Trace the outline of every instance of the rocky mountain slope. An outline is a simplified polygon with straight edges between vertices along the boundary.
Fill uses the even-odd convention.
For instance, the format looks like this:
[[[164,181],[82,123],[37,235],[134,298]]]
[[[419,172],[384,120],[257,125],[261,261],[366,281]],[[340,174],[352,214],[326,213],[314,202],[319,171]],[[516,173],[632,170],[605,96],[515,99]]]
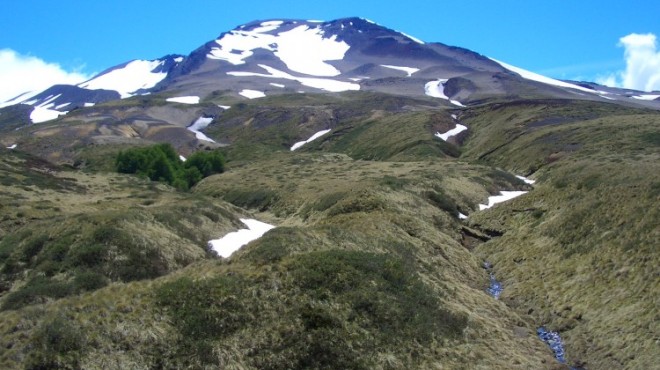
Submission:
[[[0,368],[83,368],[482,369],[653,369],[660,354],[657,347],[658,234],[660,116],[653,93],[609,89],[593,84],[551,80],[459,48],[419,40],[361,19],[353,18],[329,22],[255,21],[223,34],[186,56],[169,56],[157,61],[136,61],[115,67],[78,86],[55,86],[23,103],[0,108]],[[115,156],[127,148],[169,142],[183,159],[200,150],[220,150],[227,160],[225,173],[209,176],[187,192],[141,178],[115,173]],[[276,227],[224,259],[207,243],[246,227],[244,219],[257,219]],[[41,112],[54,118],[34,123]],[[485,204],[510,199],[487,209]]]

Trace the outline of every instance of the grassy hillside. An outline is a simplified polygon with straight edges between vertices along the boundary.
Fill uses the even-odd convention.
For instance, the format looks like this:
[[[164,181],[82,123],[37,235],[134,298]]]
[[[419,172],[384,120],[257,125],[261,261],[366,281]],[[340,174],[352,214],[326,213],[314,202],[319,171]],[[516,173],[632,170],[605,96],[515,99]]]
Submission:
[[[135,177],[110,173],[112,159],[120,149],[145,140],[69,145],[70,152],[60,158],[76,167],[59,167],[20,151],[1,151],[2,189],[0,196],[0,368],[100,368],[463,369],[563,369],[534,331],[542,325],[562,333],[569,363],[587,368],[653,368],[658,357],[657,338],[658,254],[658,139],[659,113],[602,103],[541,100],[496,103],[449,111],[430,106],[428,101],[369,93],[351,93],[330,96],[303,94],[276,96],[233,105],[228,111],[218,113],[205,133],[223,143],[227,166],[224,173],[205,178],[188,193]],[[247,215],[278,226],[225,260],[207,251],[206,241],[243,227],[238,218]],[[44,135],[45,126],[20,133],[24,149],[53,159],[68,129]],[[480,212],[477,205],[502,190],[529,190],[527,195]],[[482,265],[487,259],[504,288],[500,301],[488,295],[489,275]],[[470,129],[450,144],[434,136],[455,126],[454,115]],[[130,113],[147,103],[134,100],[99,108]],[[291,153],[289,146],[329,127],[332,132]],[[157,108],[180,110],[176,115],[201,114],[167,106],[157,95]],[[532,188],[512,174],[531,176],[538,181]],[[121,125],[134,128],[140,125],[117,120],[111,131],[117,134]],[[69,130],[81,130],[84,125],[77,120]],[[58,121],[50,128],[67,126]]]
[[[539,323],[561,332],[569,349],[568,357],[578,358],[592,368],[653,368],[657,362],[657,297],[660,290],[660,280],[654,271],[660,262],[658,251],[660,214],[657,205],[660,200],[660,151],[659,145],[660,115],[656,112],[625,109],[606,104],[596,105],[581,103],[530,103],[477,111],[468,122],[473,129],[473,138],[466,147],[467,155],[483,161],[525,172],[537,171],[532,175],[539,180],[533,192],[491,211],[471,218],[471,224],[502,230],[505,236],[477,248],[477,254],[493,262],[507,286],[501,298],[519,312],[529,314]],[[505,134],[495,135],[503,125]],[[495,139],[485,142],[484,134]]]

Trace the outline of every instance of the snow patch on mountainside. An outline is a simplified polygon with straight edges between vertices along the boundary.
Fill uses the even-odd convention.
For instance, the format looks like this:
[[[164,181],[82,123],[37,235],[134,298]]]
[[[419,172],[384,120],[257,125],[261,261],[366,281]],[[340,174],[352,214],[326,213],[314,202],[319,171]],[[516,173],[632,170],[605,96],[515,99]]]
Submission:
[[[249,99],[255,99],[265,97],[266,95],[264,92],[255,90],[245,89],[241,91],[240,90],[239,95],[243,96]]]
[[[243,229],[233,232],[227,234],[222,238],[211,240],[207,244],[222,257],[227,258],[236,251],[248,243],[261,237],[268,231],[276,227],[275,226],[252,219],[241,219],[239,220],[249,228],[247,229]]]
[[[62,112],[47,108],[39,106],[33,108],[33,110],[30,115],[30,118],[33,123],[40,123],[52,120],[57,118],[61,115],[64,115],[68,112]]]
[[[432,97],[445,99],[448,100],[450,99],[444,94],[444,88],[443,84],[449,80],[445,79],[439,79],[437,80],[431,81],[425,84],[425,94]]]
[[[455,128],[448,131],[444,133],[436,133],[435,136],[440,138],[445,141],[447,141],[450,137],[458,135],[459,133],[464,131],[468,129],[466,126],[460,124],[456,124]]]
[[[492,58],[489,58],[503,67],[509,70],[518,74],[522,77],[526,79],[560,87],[569,88],[586,92],[591,93],[595,93],[595,91],[591,89],[585,88],[581,86],[554,79],[529,71],[525,70],[521,68],[510,65]]]
[[[397,31],[397,32],[406,37],[410,39],[419,44],[424,44],[426,43],[421,40],[405,33],[403,32]]]
[[[331,129],[327,129],[318,132],[313,135],[308,139],[304,141],[296,142],[292,147],[291,145],[290,151],[294,151],[299,148],[306,144],[311,142],[328,133],[332,130]]]
[[[521,180],[530,185],[536,184],[534,183],[537,181],[529,179],[525,177],[519,175],[515,175],[517,178]]]
[[[327,37],[322,29],[318,26],[312,27],[303,25],[275,35],[268,33],[277,30],[282,22],[278,21],[262,22],[259,27],[253,30],[235,30],[231,31],[215,41],[218,46],[213,48],[207,56],[211,59],[223,60],[235,65],[245,64],[245,59],[253,55],[255,49],[264,49],[272,52],[292,71],[315,76],[338,76],[341,72],[325,61],[339,60],[343,59],[350,46],[343,41],[337,41],[337,35]]]
[[[419,68],[407,67],[402,66],[384,65],[380,65],[383,67],[391,69],[398,70],[405,72],[408,74],[408,77],[411,77],[414,73],[419,71],[420,70]]]
[[[445,95],[444,90],[444,85],[449,79],[439,79],[432,81],[426,83],[424,89],[425,87],[425,94],[432,97],[439,98],[447,100],[451,103],[458,106],[462,107],[466,106],[459,101],[450,99],[449,97]]]
[[[488,204],[479,204],[479,210],[484,210],[490,208],[496,204],[504,202],[512,199],[527,193],[527,191],[502,191],[497,195],[488,197]]]
[[[271,74],[265,74],[250,72],[243,72],[239,71],[227,72],[228,75],[239,77],[257,77],[270,78],[285,79],[299,82],[303,85],[324,90],[331,92],[338,92],[354,90],[360,90],[360,85],[359,84],[324,78],[297,77],[260,63],[259,66]]]
[[[654,100],[658,98],[660,98],[660,94],[644,94],[646,95],[642,95],[632,96],[632,98],[640,100],[645,100],[649,101]]]
[[[166,61],[154,60],[156,61],[140,60],[135,60],[118,69],[113,70],[77,85],[80,87],[93,90],[97,89],[114,90],[118,92],[122,99],[133,96],[136,91],[142,89],[148,89],[153,87],[167,76],[167,72],[151,72],[164,65]]]
[[[60,111],[53,109],[55,104],[53,102],[61,96],[61,94],[56,95],[50,95],[39,105],[34,107],[34,108],[30,114],[30,118],[33,123],[41,123],[55,119],[69,112],[65,111],[60,112]],[[24,103],[27,104],[35,104],[36,100]]]
[[[172,102],[184,104],[199,104],[200,98],[201,97],[195,96],[180,96],[182,97],[177,97],[167,98],[166,101],[168,102]]]
[[[200,117],[191,125],[186,128],[195,134],[197,139],[210,142],[216,142],[210,138],[200,131],[204,129],[213,121],[213,117]]]
[[[12,144],[12,145],[5,148],[12,150],[17,148],[17,144]]]

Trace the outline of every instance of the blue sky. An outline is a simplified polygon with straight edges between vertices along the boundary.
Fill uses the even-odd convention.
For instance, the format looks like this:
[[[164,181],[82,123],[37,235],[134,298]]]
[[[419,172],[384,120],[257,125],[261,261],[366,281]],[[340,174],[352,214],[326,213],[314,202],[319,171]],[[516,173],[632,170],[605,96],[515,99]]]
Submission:
[[[529,70],[557,78],[592,80],[615,75],[625,69],[624,48],[617,45],[620,38],[632,33],[660,35],[660,0],[542,1],[538,0],[454,1],[368,1],[344,0],[324,1],[198,0],[176,1],[119,0],[105,1],[73,0],[5,0],[0,7],[0,50],[11,50],[21,57],[35,57],[47,63],[58,64],[63,70],[88,75],[132,59],[154,59],[170,53],[187,54],[221,33],[255,19],[290,18],[329,20],[351,16],[360,16],[427,41],[460,46]],[[0,71],[9,69],[0,61]]]

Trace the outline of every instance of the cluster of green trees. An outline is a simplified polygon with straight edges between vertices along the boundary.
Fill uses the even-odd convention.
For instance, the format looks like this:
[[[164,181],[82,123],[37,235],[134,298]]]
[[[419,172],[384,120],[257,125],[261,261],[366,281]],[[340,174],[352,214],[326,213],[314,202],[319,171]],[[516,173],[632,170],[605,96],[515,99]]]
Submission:
[[[146,147],[133,148],[120,152],[117,156],[115,165],[118,172],[138,175],[147,177],[153,181],[159,181],[167,183],[181,190],[188,190],[203,178],[224,171],[224,159],[220,151],[200,151],[193,154],[184,162],[179,157],[175,150],[170,144],[165,143]]]

